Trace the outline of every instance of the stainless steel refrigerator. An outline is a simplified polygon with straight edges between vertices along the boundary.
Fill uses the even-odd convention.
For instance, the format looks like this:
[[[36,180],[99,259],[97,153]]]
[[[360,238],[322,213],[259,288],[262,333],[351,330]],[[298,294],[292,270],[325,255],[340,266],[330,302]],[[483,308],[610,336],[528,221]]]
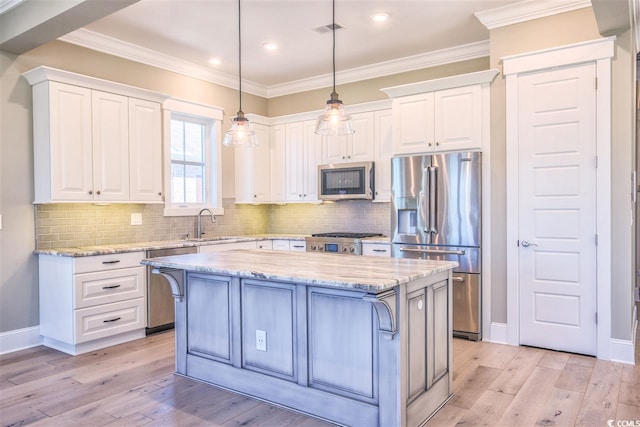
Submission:
[[[458,261],[459,265],[453,272],[453,335],[474,340],[481,340],[481,152],[460,152],[443,154],[397,157],[392,158],[392,189],[391,224],[393,257],[415,258]]]

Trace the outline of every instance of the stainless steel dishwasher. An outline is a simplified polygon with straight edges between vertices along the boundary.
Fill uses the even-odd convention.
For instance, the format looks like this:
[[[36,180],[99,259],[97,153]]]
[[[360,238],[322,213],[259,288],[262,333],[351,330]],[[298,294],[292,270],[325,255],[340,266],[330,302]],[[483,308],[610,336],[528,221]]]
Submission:
[[[174,299],[172,295],[170,286],[165,278],[157,274],[152,274],[152,267],[147,267],[147,322],[146,335],[173,328],[175,319],[175,310]],[[183,247],[177,248],[151,250],[147,251],[147,258],[151,258],[184,254],[197,253],[197,247]]]

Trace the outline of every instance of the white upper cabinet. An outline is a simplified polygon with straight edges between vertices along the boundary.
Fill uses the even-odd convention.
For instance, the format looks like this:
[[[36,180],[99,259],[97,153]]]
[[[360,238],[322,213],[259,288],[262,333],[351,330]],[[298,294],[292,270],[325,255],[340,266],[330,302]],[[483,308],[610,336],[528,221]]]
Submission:
[[[375,196],[374,201],[379,202],[389,202],[391,195],[391,163],[393,138],[392,109],[375,111],[374,116],[375,127],[374,134],[374,138],[375,156],[374,160],[375,174]]]
[[[434,97],[433,93],[426,93],[394,99],[392,108],[393,112],[393,125],[394,131],[393,154],[409,154],[433,151],[434,129]]]
[[[415,154],[445,151],[481,150],[489,135],[489,85],[498,72],[497,70],[488,70],[479,72],[382,89],[386,93],[393,98],[393,155]]]
[[[434,112],[435,116],[434,127],[434,150],[457,150],[478,149],[482,148],[482,96],[480,84],[444,90],[434,92]]]
[[[373,161],[375,156],[374,149],[374,112],[365,112],[359,113],[351,114],[352,127],[356,132],[350,135],[326,137],[322,138],[322,163],[327,164],[351,162]]]
[[[258,147],[236,147],[234,152],[235,156],[235,181],[236,203],[262,203],[269,202],[271,197],[270,180],[270,131],[268,126],[256,123],[252,123],[258,143]]]
[[[395,99],[393,104],[394,116],[394,154],[410,154],[427,152],[482,149],[482,102],[481,89],[479,85],[474,85],[409,96]]]
[[[291,123],[286,123],[285,128],[285,162],[286,184],[286,202],[312,202],[318,200],[317,187],[317,168],[322,150],[321,137],[315,133],[315,121],[310,120]]]
[[[92,120],[93,182],[93,201],[116,201],[129,200],[129,135],[128,98],[124,96],[92,90],[92,106],[91,110]]]
[[[129,158],[130,200],[142,202],[161,202],[163,198],[162,186],[163,182],[162,169],[162,118],[161,107],[159,103],[129,97]]]
[[[93,201],[93,175],[92,126],[91,111],[92,97],[90,89],[53,82],[44,82],[33,87],[34,155],[35,189],[35,202],[62,201]]]
[[[270,186],[271,202],[281,203],[286,201],[286,167],[285,163],[286,157],[286,147],[285,124],[274,125],[270,129]]]
[[[167,99],[166,95],[46,67],[39,67],[23,74],[33,87],[34,167],[35,203],[72,202],[153,202],[162,201],[161,124],[160,100]]]

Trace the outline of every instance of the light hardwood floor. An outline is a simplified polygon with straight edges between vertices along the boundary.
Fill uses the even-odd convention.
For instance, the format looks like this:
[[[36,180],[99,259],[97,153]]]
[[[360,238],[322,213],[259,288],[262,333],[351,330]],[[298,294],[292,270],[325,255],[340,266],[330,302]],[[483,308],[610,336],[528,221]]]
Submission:
[[[182,426],[329,426],[322,421],[173,375],[173,332],[169,331],[74,358],[44,346],[0,356],[0,421],[3,426]],[[601,361],[594,358],[544,350],[454,339],[454,397],[428,422],[427,427],[454,426],[607,426],[607,420],[640,420],[640,354],[636,355],[636,366]]]

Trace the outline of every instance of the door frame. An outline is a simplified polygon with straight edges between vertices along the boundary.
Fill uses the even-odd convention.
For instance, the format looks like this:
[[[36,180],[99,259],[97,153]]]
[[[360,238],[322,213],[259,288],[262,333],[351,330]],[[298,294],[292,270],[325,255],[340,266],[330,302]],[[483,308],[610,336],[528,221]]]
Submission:
[[[597,80],[596,104],[596,146],[597,158],[596,181],[596,230],[598,237],[596,252],[597,347],[596,357],[610,361],[611,357],[611,143],[611,63],[615,50],[615,36],[580,43],[505,57],[502,58],[503,66],[503,74],[506,78],[506,157],[507,281],[507,344],[520,345],[519,303],[520,293],[519,279],[518,216],[519,197],[518,80],[519,74],[587,63],[595,63]]]

